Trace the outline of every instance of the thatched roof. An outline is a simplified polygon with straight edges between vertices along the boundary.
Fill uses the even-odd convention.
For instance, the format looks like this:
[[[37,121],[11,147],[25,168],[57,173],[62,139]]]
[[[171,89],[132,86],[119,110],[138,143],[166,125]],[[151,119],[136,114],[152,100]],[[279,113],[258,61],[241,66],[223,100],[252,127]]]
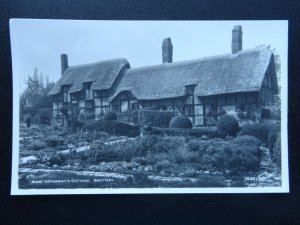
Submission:
[[[61,86],[66,85],[71,85],[70,93],[76,92],[82,90],[84,82],[93,82],[91,88],[94,90],[109,89],[122,69],[126,66],[129,67],[129,62],[125,59],[112,59],[114,60],[109,60],[83,65],[68,67],[61,78],[50,91],[48,94],[53,95],[58,94],[61,90]]]
[[[272,53],[268,50],[264,48],[256,48],[251,50],[245,50],[235,54],[230,54],[187,61],[172,63],[168,63],[152,66],[129,69],[127,71],[110,100],[117,96],[121,92],[127,90],[131,91],[138,99],[145,100],[167,98],[182,96],[186,93],[185,85],[197,85],[195,89],[195,94],[199,96],[204,96],[228,93],[259,91],[261,87],[266,71],[271,64],[272,57]],[[272,75],[276,77],[277,74]]]

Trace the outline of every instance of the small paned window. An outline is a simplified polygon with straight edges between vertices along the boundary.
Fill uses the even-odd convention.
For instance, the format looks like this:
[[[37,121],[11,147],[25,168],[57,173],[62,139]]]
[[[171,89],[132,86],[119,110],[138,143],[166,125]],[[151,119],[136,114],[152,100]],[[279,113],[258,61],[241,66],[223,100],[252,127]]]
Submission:
[[[185,109],[185,115],[190,116],[188,115],[193,115],[194,113],[193,106],[186,106]]]
[[[71,87],[67,86],[63,86],[62,88],[63,94],[63,102],[66,102],[64,103],[69,102],[70,102],[70,98],[69,89]]]
[[[91,99],[93,97],[92,94],[91,85],[93,84],[90,82],[86,82],[88,83],[84,83],[85,97],[85,99]]]
[[[131,105],[131,109],[134,110],[139,108],[138,103],[132,103]]]

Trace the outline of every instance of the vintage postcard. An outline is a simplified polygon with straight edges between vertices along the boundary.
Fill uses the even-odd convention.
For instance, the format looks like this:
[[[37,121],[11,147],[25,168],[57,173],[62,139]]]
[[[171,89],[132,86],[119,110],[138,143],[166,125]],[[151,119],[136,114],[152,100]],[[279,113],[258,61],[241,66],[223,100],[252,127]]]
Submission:
[[[287,128],[288,32],[288,21],[89,21],[67,20],[10,19],[10,30],[13,76],[13,158],[11,195],[63,194],[188,193],[289,193]]]

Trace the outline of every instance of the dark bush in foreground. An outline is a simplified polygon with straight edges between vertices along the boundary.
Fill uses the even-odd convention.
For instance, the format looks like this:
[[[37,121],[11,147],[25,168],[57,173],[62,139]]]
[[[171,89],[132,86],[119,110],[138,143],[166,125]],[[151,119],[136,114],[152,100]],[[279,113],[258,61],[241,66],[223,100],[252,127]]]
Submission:
[[[196,163],[204,170],[216,169],[224,171],[229,170],[234,174],[237,174],[249,171],[254,171],[259,168],[260,158],[260,141],[252,137],[246,138],[241,139],[229,141],[230,142],[220,142],[192,140],[188,143],[187,148],[182,147],[178,147],[175,151],[171,153],[170,158],[174,160],[174,162],[182,164],[183,163]]]
[[[176,116],[176,112],[174,111],[170,111],[152,110],[139,110],[138,112],[138,116],[139,124],[142,125],[146,124],[151,123],[153,127],[168,127],[170,122],[172,118]]]
[[[69,106],[64,106],[60,107],[60,110],[65,117],[68,117],[71,111],[71,107]]]
[[[169,126],[171,128],[192,128],[192,123],[189,118],[183,115],[179,115],[181,116],[177,116],[171,119]]]
[[[28,146],[29,151],[30,150],[38,150],[43,149],[47,147],[45,142],[38,140],[34,141]]]
[[[201,137],[204,135],[210,138],[213,138],[217,136],[215,127],[204,127],[200,128],[201,127],[193,129],[175,128],[154,128],[154,132],[159,135],[175,136],[192,137]]]
[[[39,118],[39,122],[42,124],[47,124],[47,125],[51,124],[52,112],[52,108],[48,109],[50,108],[41,108],[43,109],[39,109],[36,111],[36,115],[37,114]]]
[[[274,149],[274,156],[276,164],[279,170],[280,168],[281,170],[281,139],[279,134],[279,137],[276,142]]]
[[[237,144],[243,146],[243,145],[247,145],[251,146],[260,147],[262,143],[259,139],[253,136],[247,135],[243,135],[245,136],[239,136],[232,140],[231,143]]]
[[[104,131],[110,134],[113,134],[119,136],[137,137],[140,133],[140,127],[137,125],[133,125],[125,123],[118,121],[114,121],[104,121]]]
[[[77,129],[81,129],[84,125],[85,124],[84,122],[79,120],[75,118],[70,118],[67,120],[68,126],[71,130],[76,131]]]
[[[236,135],[239,131],[240,128],[239,127],[237,120],[231,115],[224,115],[220,117],[219,118],[217,124],[217,132],[221,137],[232,136],[236,136]]]
[[[133,125],[118,121],[114,120],[108,121],[101,119],[94,122],[90,123],[89,123],[83,126],[83,131],[103,131],[109,134],[113,134],[119,136],[124,136],[135,137],[139,135],[140,133],[139,134],[140,127],[137,125]]]
[[[110,121],[119,119],[117,117],[117,114],[113,112],[107,112],[104,116],[103,119],[106,121]]]
[[[85,124],[82,128],[83,131],[104,131],[104,121],[103,119],[99,119],[99,120],[93,122],[89,122]]]
[[[254,124],[246,124],[238,134],[238,136],[248,135],[253,136],[259,139],[263,142],[267,144],[268,143],[268,139],[269,133],[272,129],[276,130],[276,125],[269,123],[256,123]]]
[[[139,124],[139,110],[129,110],[129,111],[118,113],[118,120],[126,123],[137,124]]]
[[[54,147],[64,144],[64,139],[60,137],[54,136],[50,136],[46,138],[45,141],[48,147]]]
[[[224,150],[227,166],[230,170],[235,173],[239,173],[245,171],[254,171],[258,169],[260,164],[260,158],[261,154],[259,141],[249,137],[249,138],[246,139],[234,140],[228,143],[228,144]]]

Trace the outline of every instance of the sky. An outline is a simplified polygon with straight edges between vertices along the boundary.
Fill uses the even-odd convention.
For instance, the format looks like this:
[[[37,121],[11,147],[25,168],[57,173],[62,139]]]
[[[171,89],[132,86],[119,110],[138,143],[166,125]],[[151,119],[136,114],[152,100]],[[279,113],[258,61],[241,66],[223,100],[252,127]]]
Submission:
[[[269,45],[276,50],[280,57],[282,66],[282,72],[281,77],[287,76],[288,21],[171,21],[100,21],[66,20],[11,19],[10,25],[13,71],[13,78],[18,80],[19,91],[23,91],[25,87],[25,81],[28,75],[32,75],[35,67],[42,73],[49,76],[50,80],[55,82],[61,77],[60,54],[64,53],[68,55],[69,66],[78,65],[116,58],[127,58],[132,68],[143,66],[162,64],[161,46],[164,38],[170,37],[173,45],[173,62],[231,53],[231,36],[234,25],[241,25],[243,30],[243,49],[250,49],[262,45]]]

